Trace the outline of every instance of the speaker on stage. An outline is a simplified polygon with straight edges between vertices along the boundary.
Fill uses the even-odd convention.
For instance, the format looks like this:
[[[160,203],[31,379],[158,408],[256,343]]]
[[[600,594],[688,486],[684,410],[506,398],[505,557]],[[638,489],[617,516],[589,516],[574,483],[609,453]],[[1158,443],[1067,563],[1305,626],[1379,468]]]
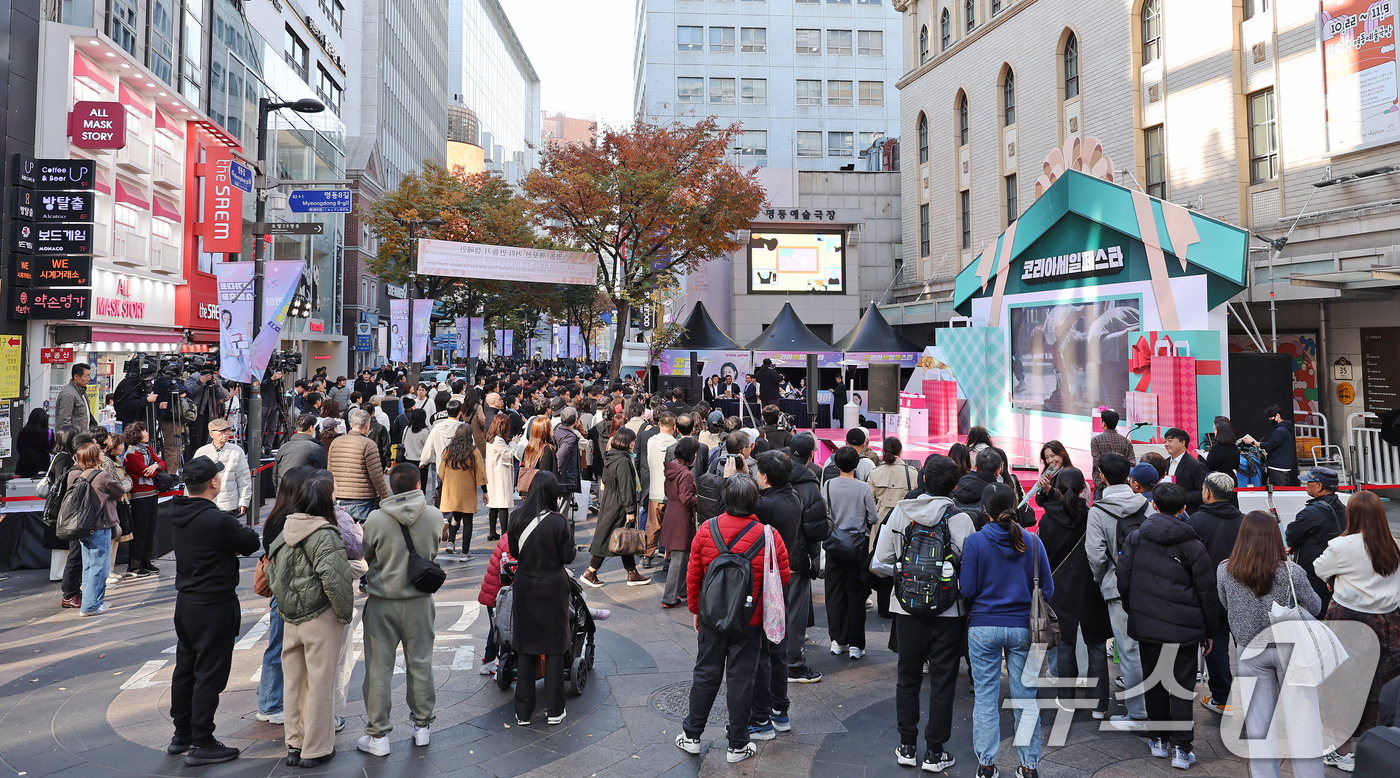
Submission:
[[[818,354],[806,354],[806,378],[807,382],[805,396],[811,426],[816,427],[819,413],[817,397],[818,375]]]
[[[1288,354],[1235,352],[1228,354],[1230,378],[1230,418],[1236,434],[1242,436],[1247,433],[1259,440],[1268,439],[1273,426],[1264,416],[1264,410],[1273,404],[1282,408],[1284,419],[1293,420],[1293,380],[1294,376],[1292,356]]]
[[[870,364],[868,368],[868,411],[872,413],[893,414],[899,413],[899,364]]]

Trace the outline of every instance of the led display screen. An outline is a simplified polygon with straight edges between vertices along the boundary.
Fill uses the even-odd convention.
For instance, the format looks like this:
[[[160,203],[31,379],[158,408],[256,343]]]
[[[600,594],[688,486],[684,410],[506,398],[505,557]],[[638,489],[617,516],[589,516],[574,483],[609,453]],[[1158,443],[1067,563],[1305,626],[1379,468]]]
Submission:
[[[749,243],[749,292],[757,293],[844,293],[844,232],[789,232],[753,231]]]

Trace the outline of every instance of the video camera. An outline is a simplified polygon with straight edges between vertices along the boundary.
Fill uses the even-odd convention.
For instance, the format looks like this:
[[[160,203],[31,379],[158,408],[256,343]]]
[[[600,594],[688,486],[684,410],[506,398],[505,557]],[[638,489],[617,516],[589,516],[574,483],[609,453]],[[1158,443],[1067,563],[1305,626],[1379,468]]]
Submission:
[[[218,370],[218,361],[216,356],[202,354],[167,354],[160,359],[160,374],[173,378],[193,373],[212,374]]]
[[[152,378],[160,371],[160,363],[157,356],[143,353],[138,353],[124,363],[124,375],[129,376],[137,376],[145,378]]]
[[[272,372],[280,371],[286,373],[292,373],[302,364],[303,360],[301,352],[287,350],[289,351],[275,351],[269,359],[268,370]]]

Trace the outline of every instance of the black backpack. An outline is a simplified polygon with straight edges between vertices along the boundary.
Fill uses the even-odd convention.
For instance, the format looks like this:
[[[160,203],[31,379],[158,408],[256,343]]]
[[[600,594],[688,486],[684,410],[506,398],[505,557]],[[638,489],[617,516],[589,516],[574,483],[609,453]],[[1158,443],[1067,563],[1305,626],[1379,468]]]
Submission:
[[[696,506],[695,521],[697,526],[724,513],[723,490],[725,480],[722,475],[707,472],[696,478]]]
[[[700,589],[698,609],[700,621],[709,628],[726,636],[739,636],[749,629],[757,605],[753,599],[754,577],[752,562],[764,546],[762,535],[756,539],[747,551],[737,554],[724,542],[716,521],[711,520],[709,524],[711,535],[719,556],[707,567]],[[752,521],[734,537],[736,541],[758,525],[758,521]]]
[[[959,512],[956,507],[949,506],[940,521],[931,527],[911,522],[906,531],[905,543],[899,559],[895,564],[894,593],[901,607],[911,616],[934,617],[955,606],[959,598],[960,590],[958,575],[959,565],[949,526],[949,516]]]
[[[54,535],[61,541],[69,541],[82,540],[92,536],[96,531],[96,526],[103,513],[101,501],[91,484],[96,475],[103,471],[95,470],[90,476],[80,477],[63,495],[58,512]]]
[[[1116,528],[1116,544],[1121,554],[1127,536],[1139,528],[1147,516],[1147,511],[1151,504],[1151,500],[1147,500],[1138,510],[1133,513],[1122,516],[1117,516],[1106,510],[1115,520]]]

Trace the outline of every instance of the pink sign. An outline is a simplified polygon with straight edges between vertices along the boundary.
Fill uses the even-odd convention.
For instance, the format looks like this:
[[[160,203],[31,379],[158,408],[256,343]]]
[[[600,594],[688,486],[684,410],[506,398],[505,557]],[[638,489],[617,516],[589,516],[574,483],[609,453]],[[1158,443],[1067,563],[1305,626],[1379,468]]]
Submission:
[[[126,145],[126,111],[120,102],[78,101],[69,115],[68,133],[75,147],[90,149],[120,149]]]

